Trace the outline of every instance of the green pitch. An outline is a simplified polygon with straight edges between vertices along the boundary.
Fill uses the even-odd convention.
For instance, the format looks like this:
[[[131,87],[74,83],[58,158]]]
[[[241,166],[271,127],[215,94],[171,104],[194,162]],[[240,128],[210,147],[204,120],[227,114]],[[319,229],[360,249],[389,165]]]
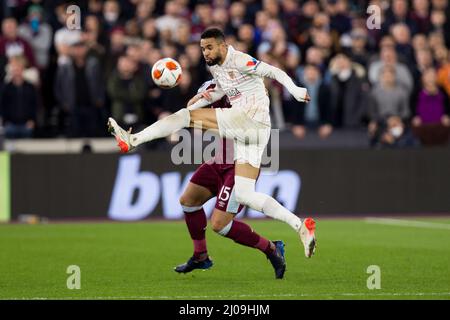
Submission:
[[[213,269],[206,271],[197,271],[184,275],[174,273],[173,267],[186,261],[191,255],[192,245],[184,222],[102,223],[53,224],[43,225],[0,225],[0,299],[42,298],[65,299],[450,299],[450,219],[416,219],[424,222],[411,226],[391,225],[370,223],[364,220],[317,220],[318,250],[311,260],[305,258],[296,234],[284,223],[268,220],[247,222],[259,233],[271,239],[283,239],[286,244],[287,271],[283,280],[275,280],[271,265],[259,251],[241,246],[208,230],[207,235],[209,252],[214,262]],[[381,289],[368,290],[366,281],[371,275],[366,272],[370,265],[379,266],[381,274]],[[66,281],[71,275],[66,272],[69,265],[79,266],[81,289],[68,290]]]

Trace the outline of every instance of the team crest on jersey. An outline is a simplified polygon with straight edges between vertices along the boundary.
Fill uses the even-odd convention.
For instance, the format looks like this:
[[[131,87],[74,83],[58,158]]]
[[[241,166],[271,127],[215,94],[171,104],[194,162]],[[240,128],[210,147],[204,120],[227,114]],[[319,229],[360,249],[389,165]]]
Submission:
[[[233,71],[229,71],[228,74],[231,79],[235,79],[236,77],[234,72]]]

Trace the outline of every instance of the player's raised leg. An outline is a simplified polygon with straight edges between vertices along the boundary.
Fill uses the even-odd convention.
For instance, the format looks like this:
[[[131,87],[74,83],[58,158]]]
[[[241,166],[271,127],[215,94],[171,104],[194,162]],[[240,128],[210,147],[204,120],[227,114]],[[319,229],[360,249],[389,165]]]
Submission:
[[[276,279],[282,279],[286,269],[286,264],[284,256],[284,245],[283,241],[270,241],[253,231],[253,229],[245,223],[235,219],[235,213],[226,212],[216,208],[211,218],[211,223],[213,231],[236,242],[237,243],[248,247],[257,249],[264,253],[271,263],[274,269]]]
[[[179,273],[185,273],[190,272],[196,269],[207,269],[211,268],[213,264],[208,255],[205,235],[207,224],[207,218],[203,206],[206,201],[213,197],[213,195],[211,191],[204,187],[190,182],[180,198],[180,203],[183,209],[185,216],[185,221],[190,235],[193,242],[194,252],[191,258],[187,262],[177,266],[174,270]]]
[[[315,223],[313,219],[307,218],[302,221],[300,218],[285,208],[278,202],[274,198],[262,193],[256,192],[255,189],[256,179],[259,173],[259,168],[255,167],[248,163],[241,163],[237,162],[235,166],[235,184],[236,200],[240,203],[263,213],[268,216],[287,223],[299,234],[302,243],[303,243],[306,257],[311,257],[314,253],[316,245],[315,234]]]
[[[162,119],[157,121],[143,130],[135,134],[121,128],[113,118],[109,118],[107,123],[109,132],[114,135],[118,143],[121,152],[125,153],[130,151],[139,145],[156,139],[166,137],[183,128],[192,127],[203,129],[218,129],[216,117],[216,113],[214,109],[203,109],[189,110],[184,108]]]

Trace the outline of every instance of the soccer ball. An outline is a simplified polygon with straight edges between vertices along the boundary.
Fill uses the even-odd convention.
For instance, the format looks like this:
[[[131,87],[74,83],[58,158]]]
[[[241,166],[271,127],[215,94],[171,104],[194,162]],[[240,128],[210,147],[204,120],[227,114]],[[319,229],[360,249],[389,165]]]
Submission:
[[[152,78],[156,85],[162,88],[168,89],[177,86],[181,78],[182,73],[182,69],[179,63],[175,60],[171,58],[164,58],[157,61],[152,68],[151,72]]]

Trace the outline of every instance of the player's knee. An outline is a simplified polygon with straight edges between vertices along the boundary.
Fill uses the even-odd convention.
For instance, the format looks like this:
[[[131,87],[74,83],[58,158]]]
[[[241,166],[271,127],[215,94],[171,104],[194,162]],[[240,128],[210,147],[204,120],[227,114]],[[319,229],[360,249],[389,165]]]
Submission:
[[[213,231],[219,234],[219,235],[226,236],[231,226],[232,221],[220,219],[216,219],[212,218],[211,221],[211,227]]]
[[[214,232],[218,233],[227,225],[222,222],[223,221],[217,220],[212,219],[211,222],[211,227]]]
[[[203,205],[201,204],[204,204],[199,201],[183,194],[179,199],[179,202],[182,207],[197,207]]]

